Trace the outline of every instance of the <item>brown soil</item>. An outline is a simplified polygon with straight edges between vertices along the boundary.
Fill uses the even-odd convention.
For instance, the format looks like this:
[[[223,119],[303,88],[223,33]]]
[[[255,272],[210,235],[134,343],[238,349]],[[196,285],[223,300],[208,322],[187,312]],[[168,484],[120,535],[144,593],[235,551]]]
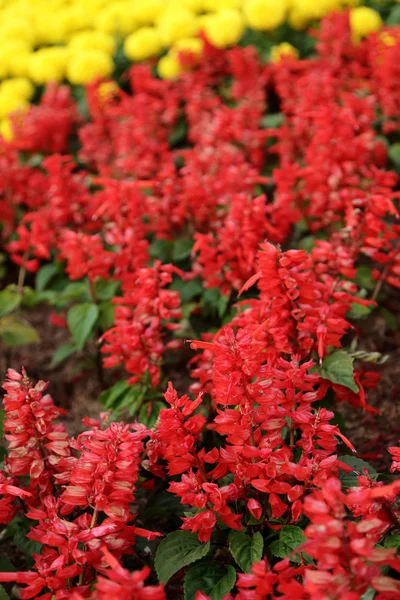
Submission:
[[[83,356],[78,355],[68,360],[57,368],[50,368],[51,359],[56,349],[61,345],[70,342],[68,332],[61,328],[55,327],[48,321],[52,309],[42,306],[34,310],[24,313],[28,320],[38,331],[40,335],[40,343],[13,348],[6,348],[0,344],[0,376],[2,381],[9,366],[19,371],[24,367],[32,381],[44,380],[49,382],[48,390],[57,405],[68,411],[65,421],[66,427],[71,434],[75,434],[82,429],[81,420],[84,416],[97,417],[101,408],[97,398],[105,386],[100,382],[95,369],[87,370],[83,364]],[[94,357],[97,349],[93,347],[91,351]]]

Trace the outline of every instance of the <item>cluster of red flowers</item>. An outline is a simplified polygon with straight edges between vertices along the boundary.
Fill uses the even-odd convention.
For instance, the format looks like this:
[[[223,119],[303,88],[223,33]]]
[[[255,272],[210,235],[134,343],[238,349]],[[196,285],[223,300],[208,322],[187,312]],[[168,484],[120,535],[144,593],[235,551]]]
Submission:
[[[22,598],[35,598],[45,589],[50,589],[41,598],[67,598],[74,578],[78,581],[74,590],[87,597],[91,582],[107,568],[107,562],[113,566],[117,558],[130,553],[136,535],[152,539],[160,534],[135,527],[132,522],[135,516],[131,510],[144,440],[149,433],[144,426],[115,423],[106,426],[107,415],[103,415],[103,421],[85,419],[87,430],[75,439],[69,436],[62,425],[54,423],[63,411],[55,407],[51,396],[42,394],[48,385],[41,381],[33,387],[24,370],[21,374],[10,369],[4,388],[6,392],[3,402],[6,414],[4,424],[5,437],[8,443],[8,453],[1,479],[0,521],[6,525],[20,508],[34,523],[28,537],[44,545],[41,554],[34,556],[34,571],[15,573],[0,573],[0,582],[14,581],[28,585],[21,593]],[[145,577],[145,573],[131,576],[132,588],[140,588]],[[108,584],[99,582],[99,598],[102,589],[106,590]]]
[[[352,45],[347,13],[327,17],[321,24],[315,58],[263,66],[253,47],[219,51],[206,44],[203,63],[174,83],[155,78],[148,66],[135,66],[130,73],[131,94],[120,91],[101,99],[96,85],[87,91],[88,119],[84,122],[66,88],[51,88],[28,114],[17,118],[13,143],[2,144],[0,159],[0,208],[4,246],[14,262],[34,274],[43,260],[65,261],[69,280],[86,279],[95,303],[98,278],[116,283],[114,324],[100,337],[105,368],[123,365],[133,385],[147,375],[153,386],[160,384],[165,352],[182,344],[173,334],[180,328],[183,314],[179,291],[170,287],[175,278],[183,288],[195,278],[229,298],[244,294],[230,323],[190,344],[199,353],[192,361],[195,399],[179,395],[170,383],[158,420],[150,432],[142,424],[107,423],[107,413],[98,421],[85,419],[87,430],[74,439],[55,421],[63,412],[56,408],[41,381],[33,388],[26,374],[9,371],[4,402],[8,454],[0,481],[0,522],[7,524],[20,509],[34,522],[28,537],[44,545],[31,572],[0,574],[0,580],[27,584],[20,597],[62,598],[106,598],[165,599],[163,586],[146,586],[147,568],[130,574],[119,561],[131,551],[136,535],[152,539],[160,534],[135,527],[132,510],[139,473],[146,479],[143,489],[154,488],[154,478],[168,478],[168,491],[187,507],[181,528],[196,535],[201,543],[254,525],[265,534],[308,522],[299,559],[256,563],[251,573],[239,573],[237,600],[359,598],[371,587],[379,600],[400,598],[399,581],[381,572],[381,566],[398,572],[400,565],[393,548],[380,548],[375,545],[399,527],[399,481],[385,485],[362,473],[349,493],[341,488],[340,476],[353,470],[337,456],[340,442],[354,453],[355,449],[333,421],[334,413],[321,405],[328,393],[370,412],[365,391],[377,385],[378,375],[359,366],[344,382],[326,374],[326,360],[344,356],[353,365],[343,340],[353,327],[348,312],[357,305],[372,311],[385,284],[400,289],[400,227],[397,223],[398,176],[385,168],[388,160],[376,117],[383,114],[383,133],[397,128],[400,37],[395,29],[389,46],[373,36],[357,46]],[[152,259],[151,243],[178,240],[193,242],[191,260],[177,266]],[[262,127],[271,94],[279,100],[283,124],[272,129]],[[359,265],[371,267],[371,295],[356,282]],[[392,472],[399,471],[400,451],[394,446]],[[306,232],[310,250],[295,248]],[[76,159],[67,154],[78,146]],[[208,598],[199,590],[196,600]]]

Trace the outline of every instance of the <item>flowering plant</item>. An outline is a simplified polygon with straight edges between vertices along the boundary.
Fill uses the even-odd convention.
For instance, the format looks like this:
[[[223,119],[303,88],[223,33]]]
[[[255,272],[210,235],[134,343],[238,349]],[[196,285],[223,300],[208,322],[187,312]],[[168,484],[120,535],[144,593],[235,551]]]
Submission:
[[[344,429],[339,408],[372,418],[381,412],[373,396],[386,356],[371,347],[365,331],[378,315],[386,336],[394,346],[399,323],[393,307],[400,285],[398,204],[397,97],[400,38],[396,26],[366,38],[354,36],[354,25],[347,11],[326,16],[315,36],[316,56],[300,59],[288,52],[275,63],[264,64],[252,45],[225,50],[204,40],[202,62],[190,65],[176,81],[157,78],[148,64],[130,68],[125,87],[102,95],[101,82],[86,88],[84,110],[65,85],[50,86],[37,105],[12,118],[13,139],[1,142],[0,171],[1,240],[11,276],[16,268],[18,281],[0,292],[0,338],[9,347],[39,340],[28,319],[40,308],[50,312],[49,322],[65,342],[55,350],[48,369],[72,368],[72,379],[98,379],[104,411],[99,418],[84,417],[83,428],[72,431],[64,409],[47,392],[47,383],[33,381],[24,369],[9,369],[4,384],[4,459],[0,475],[0,515],[4,539],[15,541],[27,534],[22,563],[0,571],[5,595],[17,586],[21,598],[65,599],[101,598],[223,600],[399,598],[399,447],[390,445],[391,468],[377,473]],[[248,2],[248,15],[256,14],[257,3]]]

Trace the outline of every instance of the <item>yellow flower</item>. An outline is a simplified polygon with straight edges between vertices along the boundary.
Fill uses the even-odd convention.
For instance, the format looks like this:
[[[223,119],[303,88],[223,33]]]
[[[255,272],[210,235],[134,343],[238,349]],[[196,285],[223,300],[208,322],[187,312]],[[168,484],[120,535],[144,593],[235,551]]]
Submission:
[[[371,33],[378,31],[382,26],[382,20],[378,12],[366,6],[361,6],[356,8],[351,9],[350,16],[350,22],[353,39],[355,42],[359,41]]]
[[[271,61],[274,63],[278,63],[283,57],[287,57],[298,58],[299,54],[298,50],[288,42],[282,42],[281,44],[273,46],[271,49]]]
[[[204,22],[204,31],[209,42],[218,48],[224,48],[236,44],[240,39],[244,30],[244,24],[242,16],[238,11],[231,9],[227,9],[209,16]]]
[[[169,52],[169,53],[161,58],[158,63],[157,67],[158,73],[161,78],[171,80],[176,79],[183,70],[177,54],[173,52]]]
[[[244,5],[244,12],[247,22],[252,29],[267,31],[273,30],[282,24],[286,20],[287,4],[286,0],[248,0]]]
[[[61,47],[50,47],[40,49],[31,55],[30,59],[29,70],[30,75],[33,81],[38,84],[44,84],[51,81],[59,82],[64,79],[68,56],[68,52],[67,48]]]
[[[166,47],[170,47],[175,42],[179,39],[192,36],[196,31],[196,20],[194,15],[190,10],[183,7],[183,8],[173,11],[167,11],[162,15],[158,21],[158,27],[162,42]]]
[[[27,20],[19,18],[13,18],[15,19],[5,20],[0,28],[0,38],[2,41],[7,40],[22,40],[31,47],[35,42],[35,33],[34,29],[31,24]]]
[[[95,20],[95,27],[99,30],[114,35],[126,36],[130,33],[135,30],[137,23],[135,17],[135,11],[133,6],[128,2],[121,1],[123,2],[114,2],[103,8],[98,14]]]
[[[171,0],[169,5],[169,9],[174,3],[179,7],[183,6],[182,5],[186,7],[195,13],[200,13],[206,10],[206,4],[205,0]]]
[[[135,0],[133,3],[133,15],[135,19],[138,24],[154,24],[157,19],[163,11],[166,5],[165,0]]]
[[[14,138],[13,126],[12,122],[9,118],[5,118],[0,121],[0,133],[4,140],[6,141],[10,141]]]
[[[72,54],[67,65],[67,78],[72,84],[79,85],[84,85],[101,78],[108,77],[112,74],[114,67],[113,61],[109,54],[101,50],[93,49],[87,49]]]
[[[340,0],[293,0],[289,8],[289,13],[288,22],[292,28],[298,30],[305,29],[311,21],[322,18],[326,14],[336,9],[340,9]]]
[[[115,93],[120,89],[115,81],[108,81],[101,83],[98,87],[97,92],[99,97],[101,101],[104,102],[113,97]]]
[[[69,44],[69,48],[72,52],[76,52],[88,50],[99,50],[111,55],[114,54],[115,48],[115,40],[111,35],[100,31],[86,31],[75,34],[72,38]]]
[[[161,52],[162,47],[161,40],[158,30],[152,27],[143,27],[130,35],[125,39],[124,46],[124,53],[130,60],[137,61],[144,60],[157,55]]]
[[[0,93],[13,94],[21,98],[26,100],[30,100],[34,93],[34,87],[32,83],[28,78],[24,77],[15,77],[17,78],[10,79],[3,81],[0,87]]]
[[[183,52],[190,53],[197,57],[200,57],[203,51],[203,41],[199,38],[194,37],[190,38],[183,38],[179,40],[173,45],[173,49],[179,53],[179,51]]]
[[[30,71],[30,63],[31,53],[24,50],[20,50],[15,53],[8,53],[8,70],[10,75],[14,77],[24,77],[29,75]],[[2,51],[0,49],[0,57]]]
[[[7,91],[0,90],[0,120],[19,110],[25,110],[29,107],[29,103],[25,99]]]
[[[217,12],[224,9],[240,9],[242,4],[242,0],[204,0],[205,10],[212,12]]]

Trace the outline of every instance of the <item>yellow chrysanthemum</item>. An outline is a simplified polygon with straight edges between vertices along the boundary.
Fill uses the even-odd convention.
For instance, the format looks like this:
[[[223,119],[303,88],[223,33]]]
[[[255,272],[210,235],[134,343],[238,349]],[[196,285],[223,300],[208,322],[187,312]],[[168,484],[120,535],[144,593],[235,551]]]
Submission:
[[[35,33],[34,29],[28,20],[16,18],[9,20],[5,20],[2,24],[0,28],[0,38],[2,41],[7,40],[21,40],[32,47],[35,42]]]
[[[222,11],[209,16],[204,22],[204,31],[210,43],[219,48],[224,48],[236,44],[240,39],[244,30],[244,22],[240,12],[232,9],[226,9]]]
[[[204,0],[205,7],[205,11],[216,12],[226,9],[240,9],[242,4],[242,0]]]
[[[72,84],[79,85],[84,85],[101,78],[108,77],[112,74],[114,67],[113,61],[109,54],[101,50],[94,49],[88,50],[88,49],[72,54],[67,65],[67,78]]]
[[[137,25],[134,8],[131,3],[122,1],[124,2],[116,2],[104,7],[98,14],[95,20],[95,27],[99,30],[112,35],[119,35],[124,37],[134,31]]]
[[[7,53],[8,71],[10,76],[15,77],[22,77],[29,76],[30,72],[31,53],[25,50],[21,50],[11,54],[8,50]],[[0,57],[2,52],[0,49]]]
[[[195,16],[193,12],[186,8],[182,8],[179,10],[167,11],[163,13],[158,21],[158,27],[162,42],[166,47],[170,47],[173,43],[182,38],[190,37],[196,33],[197,25]]]
[[[287,57],[298,58],[299,54],[298,50],[288,42],[282,42],[281,44],[273,46],[271,49],[271,62],[278,63],[282,58]]]
[[[175,79],[179,76],[182,71],[182,66],[179,60],[179,58],[175,52],[170,52],[161,58],[158,63],[157,67],[158,73],[161,78],[171,80]]]
[[[190,53],[197,57],[200,57],[203,51],[203,46],[204,46],[203,42],[200,38],[193,37],[189,38],[183,38],[179,40],[173,45],[173,49],[179,53],[179,51],[184,52]]]
[[[285,21],[287,12],[287,4],[286,0],[247,0],[244,5],[244,12],[247,22],[252,29],[268,31],[275,29]]]
[[[26,100],[30,100],[34,93],[34,86],[28,78],[24,77],[15,77],[17,78],[8,79],[2,82],[0,86],[0,93],[10,94],[14,94],[19,97]]]
[[[350,24],[354,41],[358,41],[370,34],[379,30],[382,26],[382,20],[378,12],[366,6],[360,6],[362,7],[353,8],[350,13]]]
[[[84,31],[74,35],[71,40],[68,47],[73,52],[78,52],[88,50],[99,50],[111,55],[114,54],[115,48],[115,41],[112,35],[99,31]]]
[[[130,35],[125,39],[124,46],[124,53],[130,60],[137,61],[148,59],[159,54],[162,48],[161,38],[158,30],[152,27],[143,27]]]
[[[0,120],[19,110],[25,110],[29,107],[29,103],[25,99],[18,96],[12,93],[6,92],[0,90]]]
[[[44,84],[51,81],[59,82],[63,80],[65,76],[66,67],[68,56],[68,52],[67,48],[61,47],[50,47],[48,48],[43,48],[32,54],[30,58],[29,72],[33,81],[38,84]]]
[[[141,0],[133,2],[133,15],[137,23],[141,25],[150,24],[154,24],[157,19],[161,14],[165,8],[165,0]]]

